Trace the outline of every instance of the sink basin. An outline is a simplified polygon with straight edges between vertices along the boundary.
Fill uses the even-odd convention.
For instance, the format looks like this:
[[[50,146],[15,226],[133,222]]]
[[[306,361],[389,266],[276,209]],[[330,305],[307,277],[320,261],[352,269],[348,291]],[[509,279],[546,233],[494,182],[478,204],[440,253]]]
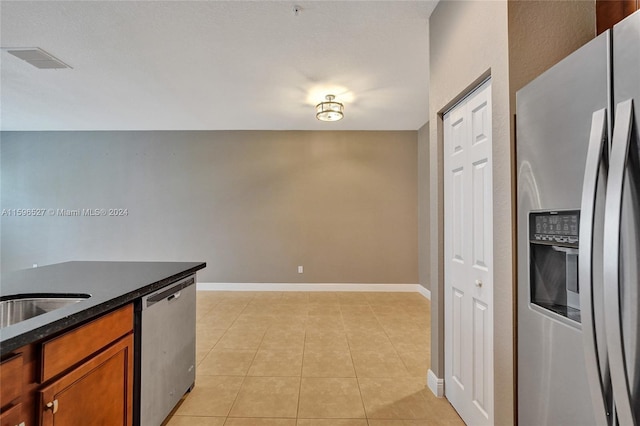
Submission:
[[[81,294],[77,294],[67,295],[56,294],[54,295],[27,295],[2,297],[0,301],[0,329],[48,312],[53,311],[89,298],[91,295]]]

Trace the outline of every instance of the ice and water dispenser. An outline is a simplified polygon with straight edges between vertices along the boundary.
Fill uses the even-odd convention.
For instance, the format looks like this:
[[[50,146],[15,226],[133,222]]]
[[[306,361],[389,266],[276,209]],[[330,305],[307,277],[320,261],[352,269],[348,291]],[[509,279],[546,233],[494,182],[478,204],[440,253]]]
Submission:
[[[561,319],[567,319],[580,323],[580,310],[578,268],[579,222],[580,210],[566,210],[564,211],[537,211],[529,213],[530,273],[530,298],[531,306],[545,314],[552,312],[551,316]]]

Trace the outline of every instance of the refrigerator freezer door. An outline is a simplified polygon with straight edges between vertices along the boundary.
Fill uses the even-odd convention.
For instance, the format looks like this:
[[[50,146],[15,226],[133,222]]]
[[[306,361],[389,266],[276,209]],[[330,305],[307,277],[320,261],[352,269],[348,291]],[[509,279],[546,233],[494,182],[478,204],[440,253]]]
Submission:
[[[638,277],[638,263],[630,264],[630,257],[638,251],[637,235],[623,235],[623,229],[638,228],[637,223],[640,218],[625,213],[629,211],[637,211],[637,185],[633,181],[640,182],[640,176],[630,151],[632,128],[633,103],[631,99],[618,104],[616,108],[616,125],[613,133],[609,180],[607,184],[604,245],[605,249],[604,260],[604,295],[607,344],[611,368],[611,374],[615,403],[620,424],[634,426],[638,424],[632,403],[633,376],[634,377],[637,337],[629,333],[637,333]],[[633,306],[637,308],[630,311]]]
[[[578,261],[579,265],[580,301],[586,372],[588,376],[596,424],[612,425],[610,389],[609,391],[610,378],[607,368],[608,363],[606,359],[607,353],[606,347],[599,347],[596,309],[598,296],[592,283],[597,282],[602,275],[602,268],[593,266],[601,264],[601,259],[594,256],[594,251],[602,252],[594,249],[603,245],[602,232],[596,232],[604,226],[597,218],[603,218],[604,196],[606,187],[608,167],[608,147],[606,108],[593,113],[591,133],[584,176],[580,217],[579,245],[580,255]]]
[[[614,394],[620,424],[639,425],[640,421],[640,12],[636,12],[613,28],[613,72],[614,104],[621,114],[616,114],[614,126],[618,137],[612,141],[612,156],[611,173],[618,173],[617,193],[607,193],[607,221],[619,223],[619,228],[610,235],[605,236],[610,239],[609,244],[618,244],[613,249],[620,254],[616,257],[607,247],[609,258],[605,257],[605,282],[617,288],[615,292],[606,294],[617,299],[619,312],[607,312],[609,346]],[[615,154],[620,153],[619,165],[613,164]],[[609,212],[610,204],[619,203],[618,207]],[[619,339],[612,339],[618,333]],[[606,277],[612,277],[613,282]]]
[[[578,324],[570,325],[531,307],[530,300],[530,252],[528,216],[530,211],[545,210],[579,209],[593,112],[609,108],[609,33],[605,33],[592,41],[549,70],[518,92],[517,96],[518,264],[518,424],[522,426],[535,425],[596,425],[585,365],[582,333]],[[594,247],[594,256],[601,255],[601,247]]]

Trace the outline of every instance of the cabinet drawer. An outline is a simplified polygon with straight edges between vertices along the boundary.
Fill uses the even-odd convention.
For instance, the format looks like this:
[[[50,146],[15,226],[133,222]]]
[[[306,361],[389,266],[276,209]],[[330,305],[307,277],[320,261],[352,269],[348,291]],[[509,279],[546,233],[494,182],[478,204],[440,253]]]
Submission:
[[[42,366],[40,378],[41,383],[48,380],[125,335],[133,330],[133,304],[126,306],[61,335],[42,344]]]
[[[22,404],[17,404],[5,411],[0,414],[0,426],[14,426],[25,425],[24,420],[22,417]]]
[[[20,396],[22,393],[22,375],[23,359],[22,354],[17,354],[0,363],[0,407],[4,407]]]

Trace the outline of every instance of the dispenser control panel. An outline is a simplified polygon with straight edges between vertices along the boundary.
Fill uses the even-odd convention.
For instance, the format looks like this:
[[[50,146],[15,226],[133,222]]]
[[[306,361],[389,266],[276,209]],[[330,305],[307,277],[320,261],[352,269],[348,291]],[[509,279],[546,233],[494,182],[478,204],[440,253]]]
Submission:
[[[570,247],[578,247],[579,239],[579,232],[580,210],[566,210],[564,211],[555,211],[531,212],[529,216],[530,242],[542,244],[560,245]]]

